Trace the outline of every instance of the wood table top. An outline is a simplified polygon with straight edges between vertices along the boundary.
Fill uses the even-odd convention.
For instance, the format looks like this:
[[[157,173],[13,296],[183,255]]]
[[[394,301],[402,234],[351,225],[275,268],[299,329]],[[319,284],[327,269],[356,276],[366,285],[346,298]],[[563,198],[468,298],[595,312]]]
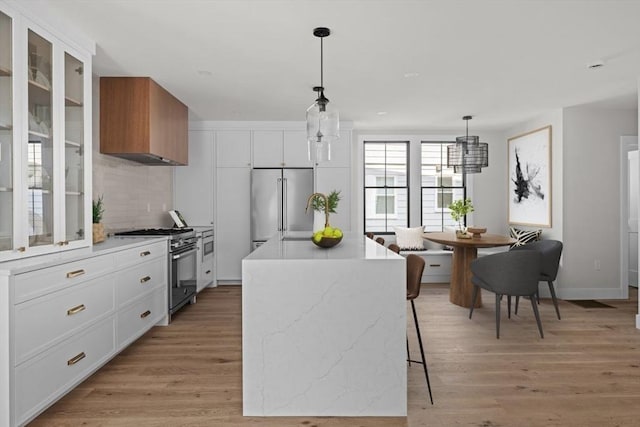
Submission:
[[[451,232],[431,232],[429,233],[424,233],[423,238],[434,242],[450,246],[483,248],[503,246],[514,244],[516,240],[507,236],[483,233],[480,238],[471,238],[465,239],[456,237],[455,233]]]

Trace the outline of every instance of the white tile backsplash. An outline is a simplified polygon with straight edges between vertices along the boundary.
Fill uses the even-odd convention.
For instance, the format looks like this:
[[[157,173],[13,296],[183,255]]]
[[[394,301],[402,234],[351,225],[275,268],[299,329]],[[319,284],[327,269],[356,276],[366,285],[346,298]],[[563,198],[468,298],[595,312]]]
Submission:
[[[99,90],[99,77],[94,76],[93,83],[93,199],[103,196],[105,210],[102,222],[108,232],[123,229],[151,227],[170,227],[173,223],[167,211],[173,208],[173,166],[150,166],[100,153]]]

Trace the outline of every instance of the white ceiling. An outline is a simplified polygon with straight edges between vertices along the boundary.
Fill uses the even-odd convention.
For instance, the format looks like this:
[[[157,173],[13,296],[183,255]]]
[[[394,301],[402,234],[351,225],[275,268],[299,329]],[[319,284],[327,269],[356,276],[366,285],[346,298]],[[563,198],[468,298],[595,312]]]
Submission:
[[[470,129],[502,130],[549,110],[588,103],[607,108],[637,108],[637,90],[640,73],[640,1],[598,0],[569,1],[559,0],[447,0],[443,1],[361,0],[52,0],[22,0],[59,13],[98,44],[93,73],[104,76],[150,76],[186,104],[194,115],[206,120],[304,120],[306,109],[316,97],[311,88],[320,81],[320,40],[312,35],[313,27],[328,26],[333,34],[324,41],[326,95],[340,111],[342,120],[352,120],[355,128],[401,130],[464,129],[463,115],[474,115]],[[586,65],[601,60],[605,66],[591,71]]]

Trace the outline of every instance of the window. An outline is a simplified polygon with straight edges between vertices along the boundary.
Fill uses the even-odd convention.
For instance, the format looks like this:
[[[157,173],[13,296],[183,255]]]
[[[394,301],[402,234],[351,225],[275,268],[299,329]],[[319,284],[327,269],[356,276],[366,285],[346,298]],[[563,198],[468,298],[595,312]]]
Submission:
[[[375,211],[376,215],[383,215],[387,214],[394,215],[396,211],[395,203],[396,201],[395,194],[387,194],[387,188],[391,187],[395,187],[395,177],[376,177],[376,185],[378,188],[376,192],[376,207]]]
[[[432,231],[443,231],[445,227],[455,227],[456,223],[451,217],[448,207],[454,200],[466,198],[466,180],[462,173],[454,173],[453,168],[447,168],[446,162],[447,146],[453,142],[430,142],[423,141],[421,145],[421,210],[422,224],[427,232]]]
[[[373,232],[378,234],[393,233],[393,226],[408,227],[409,202],[408,197],[409,193],[408,178],[409,150],[409,143],[405,141],[394,142],[378,141],[373,142],[364,141],[364,200],[365,232]]]

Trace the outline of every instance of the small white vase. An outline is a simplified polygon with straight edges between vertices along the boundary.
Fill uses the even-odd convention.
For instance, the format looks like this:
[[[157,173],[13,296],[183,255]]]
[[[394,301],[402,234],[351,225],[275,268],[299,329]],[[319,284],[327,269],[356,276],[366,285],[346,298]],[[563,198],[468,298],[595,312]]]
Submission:
[[[323,230],[325,227],[325,213],[323,212],[315,211],[314,209],[313,231],[313,233]]]

